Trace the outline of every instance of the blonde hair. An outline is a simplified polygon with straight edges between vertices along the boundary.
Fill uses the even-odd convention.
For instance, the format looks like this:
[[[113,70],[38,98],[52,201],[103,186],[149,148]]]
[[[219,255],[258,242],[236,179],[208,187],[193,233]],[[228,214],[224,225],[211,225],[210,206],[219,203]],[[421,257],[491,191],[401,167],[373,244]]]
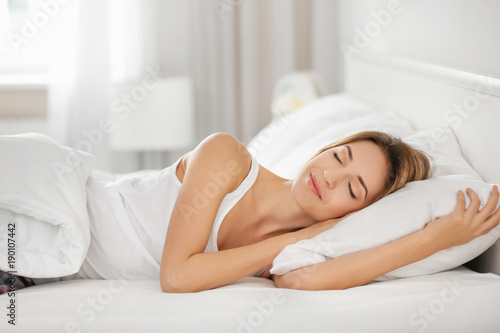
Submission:
[[[431,175],[431,171],[429,159],[425,153],[412,147],[401,140],[401,139],[382,132],[372,131],[364,131],[349,136],[334,142],[320,149],[311,159],[323,152],[329,149],[340,146],[359,141],[370,141],[376,144],[384,153],[388,161],[389,167],[387,178],[383,189],[380,194],[375,197],[374,202],[395,191],[401,188],[408,182],[428,179]]]

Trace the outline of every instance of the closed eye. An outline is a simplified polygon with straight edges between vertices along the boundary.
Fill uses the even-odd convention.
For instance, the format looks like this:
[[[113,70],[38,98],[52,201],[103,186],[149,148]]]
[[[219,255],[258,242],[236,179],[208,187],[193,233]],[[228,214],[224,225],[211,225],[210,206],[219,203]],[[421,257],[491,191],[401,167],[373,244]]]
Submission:
[[[341,161],[336,152],[333,153],[333,154],[336,160],[342,165],[343,165],[342,161]]]
[[[351,183],[349,182],[348,184],[348,188],[350,195],[353,199],[357,199],[357,198],[354,193],[352,189]],[[343,166],[343,164],[338,155],[335,151],[333,154],[336,160]]]
[[[351,184],[349,181],[348,186],[348,188],[351,196],[353,199],[357,199],[355,195],[352,190]]]

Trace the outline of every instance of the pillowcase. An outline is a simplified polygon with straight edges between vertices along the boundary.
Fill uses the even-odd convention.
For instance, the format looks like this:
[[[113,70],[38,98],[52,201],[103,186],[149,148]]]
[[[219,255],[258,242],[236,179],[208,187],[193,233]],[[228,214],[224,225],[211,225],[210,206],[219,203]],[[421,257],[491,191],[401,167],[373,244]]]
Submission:
[[[482,180],[481,176],[472,168],[462,155],[460,147],[452,130],[446,123],[442,125],[425,131],[417,132],[409,136],[403,138],[403,141],[409,144],[414,148],[424,152],[431,157],[430,161],[433,169],[433,178],[438,176],[459,174],[468,176],[473,179]]]
[[[402,137],[407,136],[415,132],[409,123],[390,110],[382,110],[361,102],[344,94],[335,94],[323,97],[308,103],[291,114],[275,119],[263,129],[246,145],[251,154],[258,160],[260,164],[283,178],[292,179],[308,159],[321,148],[330,143],[351,134],[365,130],[378,130]]]
[[[470,187],[478,194],[483,204],[487,201],[492,185],[460,175],[451,175],[432,178],[427,180],[408,183],[404,188],[382,199],[376,203],[348,217],[329,230],[311,239],[301,241],[285,248],[274,260],[271,273],[280,275],[294,269],[321,262],[351,253],[376,247],[423,229],[426,223],[435,219],[446,215],[454,210],[456,203],[456,192]],[[477,238],[466,244],[446,249],[415,263],[405,266],[383,275],[375,280],[380,281],[412,276],[431,274],[459,266],[474,258],[483,252],[498,240],[500,236],[500,226],[487,234]],[[469,200],[466,194],[467,206]]]
[[[34,133],[0,136],[0,155],[2,159],[0,165],[0,261],[0,270],[32,278],[60,277],[72,274],[78,271],[86,255],[90,241],[89,220],[86,205],[87,198],[85,185],[95,161],[93,156],[84,152],[61,146],[48,136]]]
[[[343,220],[335,226],[311,239],[301,241],[286,247],[274,260],[271,273],[281,275],[291,270],[381,245],[410,234],[423,228],[427,222],[451,213],[456,205],[456,192],[469,187],[476,191],[484,205],[488,199],[492,186],[483,182],[478,174],[472,169],[461,155],[460,149],[452,130],[446,125],[408,136],[404,141],[425,152],[430,156],[434,172],[434,178],[409,183],[401,189]],[[429,257],[383,275],[375,280],[379,281],[434,273],[459,266],[479,255],[500,238],[500,226],[488,234],[477,238],[466,244],[441,251]],[[467,205],[470,201],[466,195]]]

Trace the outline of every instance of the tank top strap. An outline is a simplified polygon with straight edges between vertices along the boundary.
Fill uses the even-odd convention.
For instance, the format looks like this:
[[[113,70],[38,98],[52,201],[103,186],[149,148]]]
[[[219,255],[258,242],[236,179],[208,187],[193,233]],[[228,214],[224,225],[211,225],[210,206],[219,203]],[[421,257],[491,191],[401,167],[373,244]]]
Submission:
[[[210,237],[204,252],[217,252],[218,250],[217,242],[218,232],[220,228],[222,222],[224,218],[229,212],[244,195],[253,185],[257,177],[259,169],[259,164],[255,157],[251,154],[252,161],[251,168],[245,179],[242,182],[236,190],[227,194],[222,201],[216,216]]]

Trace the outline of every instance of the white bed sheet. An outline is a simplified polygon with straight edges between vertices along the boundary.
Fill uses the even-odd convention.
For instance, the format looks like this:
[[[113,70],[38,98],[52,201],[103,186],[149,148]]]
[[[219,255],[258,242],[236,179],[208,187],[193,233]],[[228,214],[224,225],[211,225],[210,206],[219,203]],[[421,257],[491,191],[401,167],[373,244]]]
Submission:
[[[482,274],[460,267],[453,270],[432,275],[381,282],[377,282],[343,291],[304,291],[276,288],[271,281],[263,278],[247,277],[229,285],[204,292],[185,294],[166,294],[161,292],[158,281],[74,280],[58,282],[35,286],[19,290],[16,295],[17,312],[16,327],[9,326],[5,315],[1,315],[0,332],[341,332],[386,332],[409,333],[415,332],[464,333],[476,332],[487,333],[500,333],[500,277],[493,274]],[[5,312],[9,298],[5,294],[0,297],[0,307]]]
[[[26,288],[16,292],[16,327],[8,325],[7,306],[11,300],[6,293],[0,296],[0,332],[249,332],[368,332],[372,333],[383,332],[411,333],[415,332],[500,333],[500,276],[492,274],[480,274],[461,267],[450,271],[424,276],[374,283],[343,291],[302,291],[276,288],[270,279],[247,277],[229,285],[205,292],[186,294],[166,294],[161,292],[159,281],[72,280],[49,283]],[[111,181],[121,176],[94,169],[91,175],[100,181]],[[143,170],[136,173],[144,175],[157,170]],[[258,151],[265,162],[263,151]],[[321,136],[318,140],[331,140]],[[277,158],[270,153],[269,158]]]

